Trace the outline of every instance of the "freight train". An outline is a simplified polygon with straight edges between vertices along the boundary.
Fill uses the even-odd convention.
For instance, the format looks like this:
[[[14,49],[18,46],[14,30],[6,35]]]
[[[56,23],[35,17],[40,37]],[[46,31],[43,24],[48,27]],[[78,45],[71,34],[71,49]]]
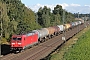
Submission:
[[[76,26],[80,25],[84,23],[84,21],[80,20],[82,21],[71,22],[73,23],[68,23],[63,25],[59,25],[46,28],[42,28],[37,30],[34,30],[26,34],[20,35],[13,35],[11,39],[11,44],[10,42],[11,46],[11,50],[14,51],[20,51],[25,49],[35,44],[42,42],[55,36],[59,35],[63,33],[63,31],[69,31],[67,30],[72,29]]]

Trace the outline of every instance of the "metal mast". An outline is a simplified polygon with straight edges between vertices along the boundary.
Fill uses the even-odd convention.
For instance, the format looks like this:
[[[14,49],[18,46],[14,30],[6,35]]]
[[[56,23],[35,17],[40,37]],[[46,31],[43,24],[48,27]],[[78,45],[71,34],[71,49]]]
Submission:
[[[65,10],[63,10],[63,16],[62,21],[63,19],[63,26],[65,23]],[[65,41],[66,40],[65,35],[66,37],[65,31],[63,31],[62,41],[63,39]],[[64,27],[63,28],[64,30]]]
[[[1,31],[0,38],[0,57],[1,55],[1,45],[2,33],[2,9],[0,7],[0,16],[1,26],[0,31],[1,29],[0,33]]]

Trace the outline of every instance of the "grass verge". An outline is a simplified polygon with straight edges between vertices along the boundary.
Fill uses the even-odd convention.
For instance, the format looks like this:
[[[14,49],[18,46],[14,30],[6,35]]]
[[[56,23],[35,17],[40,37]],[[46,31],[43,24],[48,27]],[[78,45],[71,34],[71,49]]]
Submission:
[[[85,57],[84,55],[86,55],[87,57],[90,57],[90,56],[87,56],[88,54],[86,55],[86,53],[88,53],[88,48],[90,50],[89,43],[88,43],[88,40],[90,40],[90,37],[89,36],[90,36],[90,27],[88,27],[83,30],[73,37],[73,38],[70,39],[69,41],[66,42],[65,44],[64,44],[60,47],[61,48],[54,52],[54,53],[52,53],[47,60],[80,60],[80,59],[83,60],[83,59],[80,58]],[[84,53],[84,54],[81,55],[81,57],[79,56],[81,53]],[[87,39],[87,43],[83,43],[83,42],[86,42],[86,39]],[[81,47],[78,47],[78,45],[81,45]],[[85,49],[87,50],[87,52],[85,52]],[[88,60],[88,58],[84,60]],[[83,41],[83,42],[80,42],[80,41]],[[84,51],[82,51],[82,48]],[[86,46],[85,44],[87,44]],[[78,49],[76,47],[78,47]],[[85,47],[87,47],[86,49]],[[74,56],[73,54],[75,54]],[[76,57],[77,55],[78,57]],[[90,41],[89,41],[90,42]],[[77,43],[76,43],[77,42]],[[78,44],[78,45],[77,44]],[[82,44],[82,45],[81,45]],[[87,46],[88,46],[88,47]],[[81,50],[80,50],[81,49]],[[76,51],[76,52],[75,51]],[[80,52],[81,51],[81,52]],[[84,52],[85,52],[85,53]],[[78,58],[79,58],[79,59]],[[90,59],[90,58],[89,59]]]

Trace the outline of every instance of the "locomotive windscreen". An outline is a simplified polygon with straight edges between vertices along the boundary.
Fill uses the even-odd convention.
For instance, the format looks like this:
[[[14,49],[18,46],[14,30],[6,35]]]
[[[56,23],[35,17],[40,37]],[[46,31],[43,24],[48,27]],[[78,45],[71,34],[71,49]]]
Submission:
[[[14,37],[13,40],[21,40],[21,37]]]

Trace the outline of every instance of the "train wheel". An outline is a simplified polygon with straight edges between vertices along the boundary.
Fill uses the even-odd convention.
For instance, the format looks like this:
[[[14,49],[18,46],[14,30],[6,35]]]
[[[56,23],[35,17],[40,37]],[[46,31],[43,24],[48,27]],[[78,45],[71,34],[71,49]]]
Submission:
[[[25,51],[23,50],[19,51],[21,52]]]
[[[51,36],[49,34],[48,38],[51,39]]]

